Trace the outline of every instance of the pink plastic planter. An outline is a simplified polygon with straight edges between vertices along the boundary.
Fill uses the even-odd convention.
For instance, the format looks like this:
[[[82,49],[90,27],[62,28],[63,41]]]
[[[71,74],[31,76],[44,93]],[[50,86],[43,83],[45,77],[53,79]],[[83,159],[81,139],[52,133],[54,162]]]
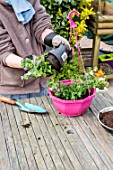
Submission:
[[[58,98],[53,95],[54,93],[50,88],[49,90],[49,94],[52,100],[55,107],[62,115],[67,116],[79,116],[85,113],[85,112],[89,107],[91,103],[93,98],[94,98],[96,93],[96,89],[92,89],[91,95],[83,99],[77,100],[65,100]],[[64,80],[66,81],[62,81],[65,83],[72,82],[71,80]]]

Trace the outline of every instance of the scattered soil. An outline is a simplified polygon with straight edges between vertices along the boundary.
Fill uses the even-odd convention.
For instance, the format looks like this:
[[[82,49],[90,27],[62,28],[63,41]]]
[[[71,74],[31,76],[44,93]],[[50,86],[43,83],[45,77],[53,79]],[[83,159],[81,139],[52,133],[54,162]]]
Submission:
[[[99,117],[102,122],[102,123],[111,128],[113,128],[113,111],[108,111],[103,113],[101,112]]]

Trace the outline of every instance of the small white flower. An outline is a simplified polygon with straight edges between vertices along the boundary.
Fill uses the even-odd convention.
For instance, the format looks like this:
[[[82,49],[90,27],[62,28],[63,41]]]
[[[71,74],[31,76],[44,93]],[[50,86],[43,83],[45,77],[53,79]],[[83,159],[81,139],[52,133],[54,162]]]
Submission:
[[[40,64],[41,63],[41,59],[39,60],[38,61],[37,59],[36,64]]]
[[[103,88],[105,89],[103,90],[108,91],[108,88],[106,87]]]
[[[90,71],[90,75],[93,75],[94,74],[92,70]]]
[[[106,79],[102,77],[101,77],[100,76],[99,81],[102,81]]]
[[[28,68],[24,67],[24,71],[27,71],[27,69]]]
[[[21,76],[21,80],[24,80],[24,78],[25,77]]]
[[[29,76],[30,74],[31,76],[31,72],[29,71],[25,74]]]
[[[95,71],[93,72],[95,72],[99,71],[98,70],[97,66],[96,68],[95,66],[93,70]]]

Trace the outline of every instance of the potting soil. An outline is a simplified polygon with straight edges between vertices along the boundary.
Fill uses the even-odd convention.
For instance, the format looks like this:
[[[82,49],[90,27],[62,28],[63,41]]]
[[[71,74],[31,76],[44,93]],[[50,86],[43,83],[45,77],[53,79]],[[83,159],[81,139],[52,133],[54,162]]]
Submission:
[[[99,117],[102,122],[102,123],[111,128],[113,128],[113,109],[112,111],[108,111],[103,113],[101,113]]]

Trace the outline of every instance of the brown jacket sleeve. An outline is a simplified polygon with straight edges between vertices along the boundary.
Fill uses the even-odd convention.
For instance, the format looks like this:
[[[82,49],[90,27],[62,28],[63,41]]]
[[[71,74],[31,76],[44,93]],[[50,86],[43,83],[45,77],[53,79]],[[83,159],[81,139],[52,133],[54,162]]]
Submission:
[[[0,63],[6,64],[5,61],[6,58],[9,54],[14,53],[15,49],[11,41],[11,39],[6,30],[3,26],[1,20],[0,23]]]
[[[36,38],[38,42],[43,43],[43,42],[41,38],[41,36],[43,32],[46,28],[51,29],[52,29],[52,26],[50,17],[46,12],[45,8],[42,6],[38,0],[34,0],[34,2],[33,6],[36,12],[33,18],[33,28],[35,35]]]

